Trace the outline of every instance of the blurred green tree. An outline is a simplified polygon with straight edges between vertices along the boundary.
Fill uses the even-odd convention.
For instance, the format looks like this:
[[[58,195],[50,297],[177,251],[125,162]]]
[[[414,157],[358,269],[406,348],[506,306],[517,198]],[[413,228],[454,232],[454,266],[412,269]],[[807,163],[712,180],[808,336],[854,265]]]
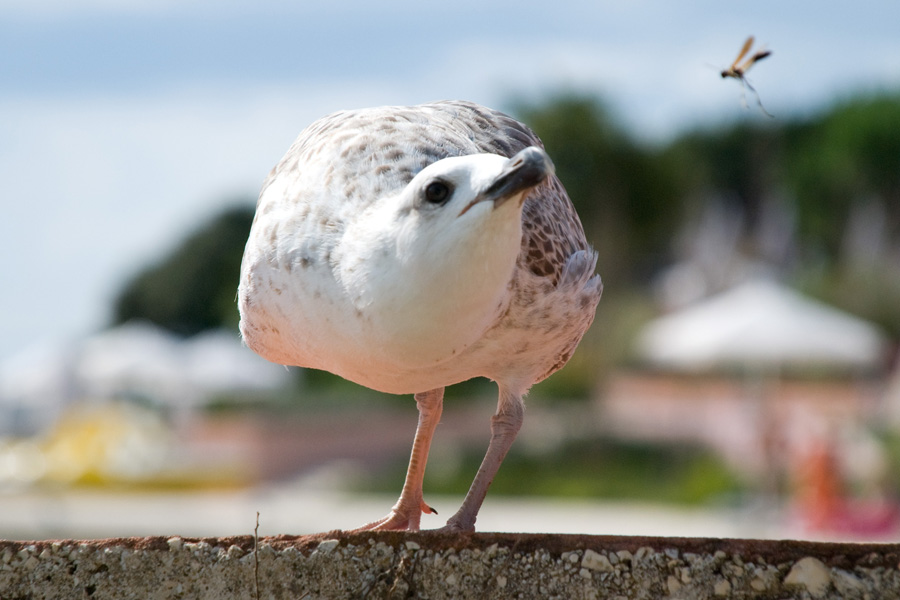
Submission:
[[[853,207],[872,198],[878,198],[886,209],[887,228],[895,242],[900,236],[900,93],[852,99],[843,103],[819,118],[784,125],[786,145],[785,158],[780,176],[796,200],[800,234],[807,245],[822,249],[830,261],[838,260],[847,222]]]
[[[637,145],[617,125],[597,97],[568,93],[538,105],[521,104],[513,111],[541,137],[580,216],[589,239],[599,254],[598,262],[606,280],[624,283],[639,281],[667,261],[670,236],[682,217],[682,180],[672,163],[662,160],[654,150]]]
[[[201,226],[161,261],[144,269],[127,282],[115,300],[113,323],[118,324],[134,319],[147,320],[178,334],[189,336],[210,328],[223,327],[236,330],[239,317],[235,300],[239,277],[240,263],[254,214],[254,203],[247,201],[229,208]]]
[[[781,149],[780,129],[773,127],[766,128],[741,123],[722,129],[689,132],[679,137],[663,150],[662,156],[675,165],[681,177],[681,191],[687,194],[686,203],[711,196],[732,199],[739,207],[746,220],[744,233],[749,235],[759,222],[764,201],[778,186],[774,166],[779,160]],[[699,207],[691,206],[691,212]]]

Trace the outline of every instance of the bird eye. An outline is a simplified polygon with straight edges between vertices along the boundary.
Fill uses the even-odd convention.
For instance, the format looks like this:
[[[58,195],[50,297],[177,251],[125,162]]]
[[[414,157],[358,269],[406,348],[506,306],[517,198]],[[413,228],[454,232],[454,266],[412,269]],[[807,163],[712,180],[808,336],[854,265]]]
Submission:
[[[428,184],[424,191],[425,200],[434,204],[440,204],[446,201],[451,194],[451,189],[448,184],[441,181],[435,181]]]

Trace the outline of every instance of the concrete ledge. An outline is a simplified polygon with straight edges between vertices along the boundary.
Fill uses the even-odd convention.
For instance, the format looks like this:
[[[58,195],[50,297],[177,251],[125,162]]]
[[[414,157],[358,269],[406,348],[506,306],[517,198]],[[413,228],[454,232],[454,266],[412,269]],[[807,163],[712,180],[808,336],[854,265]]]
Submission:
[[[391,532],[348,534],[337,531],[313,536],[260,538],[258,554],[252,536],[199,539],[154,537],[80,541],[0,542],[0,599],[184,599],[419,598],[611,598],[634,599],[681,598],[800,598],[900,599],[900,544],[857,544],[759,540],[477,533],[470,536],[454,536],[430,532],[412,534]]]

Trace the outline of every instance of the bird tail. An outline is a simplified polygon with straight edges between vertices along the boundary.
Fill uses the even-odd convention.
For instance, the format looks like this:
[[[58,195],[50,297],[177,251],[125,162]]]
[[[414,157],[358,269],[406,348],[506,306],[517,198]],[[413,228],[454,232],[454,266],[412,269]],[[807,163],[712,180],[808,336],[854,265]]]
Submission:
[[[603,287],[600,275],[594,273],[598,256],[596,251],[590,250],[578,250],[568,257],[558,284],[559,288],[571,287],[577,289],[581,289],[589,294],[596,295],[598,299],[602,293]]]

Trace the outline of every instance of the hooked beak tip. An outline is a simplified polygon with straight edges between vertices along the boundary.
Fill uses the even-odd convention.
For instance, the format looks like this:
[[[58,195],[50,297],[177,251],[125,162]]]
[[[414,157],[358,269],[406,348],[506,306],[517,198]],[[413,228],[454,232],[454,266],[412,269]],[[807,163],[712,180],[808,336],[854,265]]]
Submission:
[[[555,168],[550,158],[544,150],[535,146],[530,146],[517,153],[507,161],[500,173],[488,187],[471,202],[465,206],[459,214],[461,216],[477,203],[485,201],[493,201],[495,207],[501,205],[508,199],[513,197],[538,185],[555,173]]]

